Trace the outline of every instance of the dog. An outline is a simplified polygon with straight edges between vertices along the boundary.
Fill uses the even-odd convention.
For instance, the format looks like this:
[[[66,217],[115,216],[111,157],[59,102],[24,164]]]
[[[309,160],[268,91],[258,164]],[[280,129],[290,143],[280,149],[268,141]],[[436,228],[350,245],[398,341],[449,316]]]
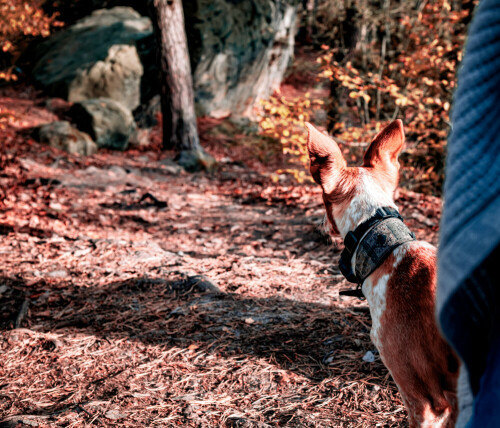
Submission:
[[[388,369],[397,385],[408,413],[410,427],[454,427],[458,412],[456,390],[459,362],[453,351],[440,334],[435,319],[436,263],[436,248],[429,243],[418,241],[404,224],[397,210],[393,197],[399,181],[399,166],[398,157],[404,143],[403,121],[396,120],[384,128],[373,140],[365,153],[362,166],[349,168],[337,143],[310,124],[307,144],[310,160],[310,172],[323,191],[323,200],[331,233],[341,233],[346,247],[341,255],[340,269],[348,279],[358,284],[369,305],[372,321],[371,338],[378,350],[382,361]]]

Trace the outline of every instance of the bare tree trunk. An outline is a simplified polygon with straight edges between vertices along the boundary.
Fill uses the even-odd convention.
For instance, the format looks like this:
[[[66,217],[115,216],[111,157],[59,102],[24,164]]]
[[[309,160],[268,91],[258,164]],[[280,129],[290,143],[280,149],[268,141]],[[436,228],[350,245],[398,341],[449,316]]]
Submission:
[[[353,3],[346,11],[346,16],[340,27],[341,45],[333,60],[343,64],[355,48],[358,37],[358,31],[356,24],[358,11]],[[334,78],[330,84],[330,100],[328,108],[328,119],[327,128],[329,132],[332,132],[337,121],[341,120],[339,112],[345,102],[342,94],[343,88]]]
[[[212,167],[215,161],[201,149],[197,129],[192,78],[186,34],[184,24],[184,16],[181,0],[149,0],[149,4],[159,52],[159,62],[161,73],[162,88],[163,142],[164,149],[175,149],[179,155],[179,162],[187,169],[206,169]]]

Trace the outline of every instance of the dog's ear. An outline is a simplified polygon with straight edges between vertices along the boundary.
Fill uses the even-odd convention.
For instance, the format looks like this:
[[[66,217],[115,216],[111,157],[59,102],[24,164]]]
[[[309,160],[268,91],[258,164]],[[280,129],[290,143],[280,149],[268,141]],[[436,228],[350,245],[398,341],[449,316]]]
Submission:
[[[316,183],[318,183],[326,194],[331,193],[336,186],[341,174],[342,170],[346,168],[346,162],[337,143],[327,136],[323,134],[309,123],[305,123],[308,129],[308,139],[307,144],[310,160],[310,171]]]
[[[403,125],[402,121],[398,119],[392,122],[381,131],[377,135],[371,143],[364,156],[363,166],[370,167],[380,170],[392,175],[398,173],[399,167],[398,156],[402,149],[405,139]]]

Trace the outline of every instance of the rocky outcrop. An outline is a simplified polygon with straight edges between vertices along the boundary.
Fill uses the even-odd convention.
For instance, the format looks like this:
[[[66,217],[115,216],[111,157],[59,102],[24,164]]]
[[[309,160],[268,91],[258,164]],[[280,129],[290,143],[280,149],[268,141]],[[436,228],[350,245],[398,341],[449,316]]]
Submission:
[[[140,102],[140,87],[143,68],[136,49],[136,41],[152,35],[152,27],[149,19],[141,16],[129,7],[117,7],[109,10],[98,10],[50,38],[39,47],[33,74],[36,81],[43,86],[50,95],[61,97],[74,102],[92,98],[103,97],[112,98],[130,109],[136,108]]]
[[[193,73],[197,113],[201,115],[224,116],[229,115],[238,116],[251,114],[252,108],[258,99],[267,98],[280,83],[293,54],[297,0],[184,0],[185,21]],[[137,108],[139,101],[145,102],[160,91],[159,74],[155,66],[156,54],[151,21],[126,6],[96,11],[44,42],[38,50],[39,54],[33,71],[35,78],[50,94],[74,101],[98,97],[112,98],[131,109]],[[128,0],[126,3],[144,11],[144,2]],[[93,5],[99,6],[99,0],[93,0]],[[107,6],[110,2],[102,0],[102,4]]]
[[[194,76],[195,94],[198,113],[218,116],[251,114],[252,108],[257,100],[267,98],[279,85],[293,54],[297,6],[297,1],[255,0],[185,0],[184,4],[186,25]]]
[[[143,69],[135,47],[127,45],[114,45],[109,48],[107,57],[102,61],[98,61],[92,66],[78,74],[69,87],[69,101],[81,101],[86,99],[102,97],[110,98],[121,103],[132,110],[140,104],[140,83]]]
[[[89,134],[100,148],[108,148],[121,150],[125,150],[128,146],[129,140],[136,128],[135,122],[130,111],[119,103],[113,100],[104,98],[93,99],[85,100],[74,104],[69,113],[72,120],[80,130]]]
[[[47,144],[55,148],[60,149],[72,154],[91,155],[97,152],[97,147],[88,134],[84,133],[73,127],[66,121],[57,121],[42,126],[36,130],[36,136],[39,141]]]

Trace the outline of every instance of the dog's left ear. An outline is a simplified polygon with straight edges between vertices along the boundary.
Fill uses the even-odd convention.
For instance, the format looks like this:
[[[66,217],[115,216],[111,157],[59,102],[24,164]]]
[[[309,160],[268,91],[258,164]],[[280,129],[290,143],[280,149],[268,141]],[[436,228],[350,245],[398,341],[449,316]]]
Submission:
[[[316,183],[320,185],[325,193],[329,194],[334,190],[338,183],[343,171],[346,167],[346,162],[339,147],[335,141],[322,133],[309,123],[306,123],[308,131],[308,139],[307,144],[310,160],[310,171]]]
[[[397,175],[399,168],[398,156],[402,149],[405,139],[403,125],[402,121],[398,119],[392,122],[381,131],[377,135],[370,145],[364,156],[363,166],[370,167],[383,171],[391,175],[395,174]]]

